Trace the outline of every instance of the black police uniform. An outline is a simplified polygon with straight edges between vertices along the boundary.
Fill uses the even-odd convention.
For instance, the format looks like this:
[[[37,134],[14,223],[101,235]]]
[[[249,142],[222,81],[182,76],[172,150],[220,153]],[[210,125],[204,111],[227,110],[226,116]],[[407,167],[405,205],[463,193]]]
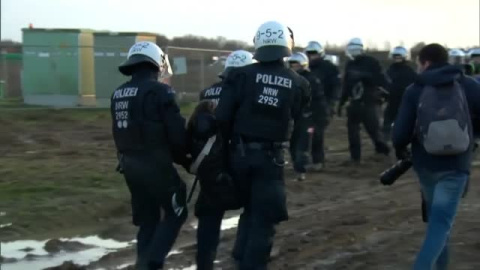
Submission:
[[[199,100],[201,101],[206,100],[210,100],[216,104],[217,105],[218,105],[219,99],[221,94],[223,82],[221,81],[216,83],[215,83],[211,86],[201,91],[199,96]]]
[[[115,143],[120,159],[120,165],[131,194],[133,217],[133,224],[140,227],[137,237],[137,269],[157,269],[162,268],[165,259],[174,243],[179,231],[187,216],[186,199],[186,185],[180,178],[172,162],[187,166],[185,120],[181,115],[178,107],[174,99],[174,93],[170,86],[157,82],[158,72],[144,66],[133,72],[132,79],[115,90],[111,98],[111,108],[113,135]]]
[[[388,89],[388,81],[382,72],[382,68],[377,60],[371,56],[361,55],[347,63],[345,71],[344,86],[342,96],[339,105],[340,109],[350,99],[350,104],[347,110],[347,123],[349,144],[351,159],[357,162],[361,160],[361,149],[360,126],[362,123],[373,142],[377,153],[388,155],[389,148],[384,139],[380,130],[379,115],[382,94],[378,87],[382,87]]]
[[[306,171],[305,166],[308,161],[308,155],[306,159],[303,154],[310,149],[311,151],[312,162],[316,164],[325,162],[324,139],[324,135],[325,129],[328,123],[328,116],[329,110],[321,81],[321,80],[308,70],[302,70],[297,72],[308,81],[310,88],[311,96],[310,94],[311,103],[303,109],[303,116],[302,121],[297,121],[298,123],[295,127],[291,140],[297,145],[292,146],[297,148],[297,156],[301,159],[297,160],[294,160],[294,166],[296,171],[302,173]],[[314,132],[311,136],[307,131],[309,127],[313,127]]]
[[[391,127],[396,118],[400,105],[402,100],[403,94],[407,87],[412,84],[415,80],[417,76],[416,72],[410,67],[406,61],[405,61],[392,64],[387,71],[387,75],[390,81],[388,92],[389,92],[387,99],[387,104],[386,108],[384,112],[384,117],[383,130],[385,139],[389,141],[391,134]]]
[[[213,270],[218,246],[220,239],[221,225],[225,212],[223,205],[219,205],[216,198],[211,198],[211,195],[202,188],[200,191],[199,196],[195,205],[195,214],[198,218],[197,239],[197,248],[196,261],[198,270]],[[218,103],[223,86],[223,82],[219,82],[214,84],[210,87],[201,91],[199,101],[210,100],[216,104]],[[202,179],[199,180],[202,184]]]
[[[339,72],[338,67],[331,62],[322,58],[318,58],[310,61],[309,66],[310,71],[320,79],[323,85],[325,95],[330,115],[333,115],[335,108],[335,104],[339,98],[340,94],[340,85]]]
[[[308,102],[308,97],[302,97],[302,93],[307,93],[305,80],[293,71],[285,67],[282,61],[257,63],[236,69],[227,77],[219,104],[216,111],[216,117],[226,138],[231,138],[230,164],[234,180],[238,187],[244,211],[240,218],[233,255],[238,262],[241,269],[266,269],[273,242],[275,224],[288,219],[283,168],[284,164],[283,142],[288,141],[289,123],[292,117],[296,120],[301,117],[302,103]]]

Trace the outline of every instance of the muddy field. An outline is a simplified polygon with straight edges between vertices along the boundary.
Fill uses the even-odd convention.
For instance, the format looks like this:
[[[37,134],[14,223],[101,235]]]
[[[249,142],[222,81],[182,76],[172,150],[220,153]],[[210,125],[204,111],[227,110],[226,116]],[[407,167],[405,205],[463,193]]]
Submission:
[[[108,112],[104,110],[48,110],[44,109],[10,110],[0,109],[0,229],[2,270],[30,269],[34,270],[64,264],[61,269],[128,269],[134,261],[134,245],[135,229],[130,223],[129,193],[121,176],[114,172],[116,162],[110,133]],[[323,173],[308,174],[306,182],[295,182],[291,165],[286,168],[290,220],[278,226],[270,269],[409,269],[423,239],[425,227],[421,220],[419,188],[412,173],[407,174],[390,187],[379,185],[378,174],[391,164],[392,160],[374,156],[369,140],[364,140],[364,163],[360,166],[348,165],[345,118],[334,120],[327,133],[327,167]],[[478,184],[480,172],[477,166],[474,171],[470,193],[462,202],[452,237],[452,269],[480,269],[480,188]],[[192,214],[183,228],[174,250],[169,257],[166,269],[194,269],[195,237],[196,221]],[[237,212],[231,212],[226,218],[217,261],[218,269],[234,269],[229,255],[234,242]],[[184,179],[191,184],[192,176],[184,174]],[[65,262],[72,261],[76,266]]]

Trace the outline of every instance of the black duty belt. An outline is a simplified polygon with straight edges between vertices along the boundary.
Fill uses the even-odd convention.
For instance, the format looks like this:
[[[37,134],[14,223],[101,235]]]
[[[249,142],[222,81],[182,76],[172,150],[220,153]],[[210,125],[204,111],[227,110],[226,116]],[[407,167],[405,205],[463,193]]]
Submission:
[[[271,150],[280,149],[284,148],[284,143],[278,142],[246,142],[242,143],[239,143],[235,144],[236,149],[237,148],[241,148],[253,150]]]

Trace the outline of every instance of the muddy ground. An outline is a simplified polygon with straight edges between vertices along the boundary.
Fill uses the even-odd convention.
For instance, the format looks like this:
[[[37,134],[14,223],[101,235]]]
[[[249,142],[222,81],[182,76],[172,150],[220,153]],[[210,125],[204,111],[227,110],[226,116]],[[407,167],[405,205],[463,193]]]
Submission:
[[[0,224],[11,224],[0,229],[1,243],[23,239],[46,239],[87,235],[97,235],[122,241],[131,241],[135,235],[135,229],[130,223],[129,195],[121,176],[113,172],[116,162],[110,133],[108,112],[104,110],[55,110],[34,109],[30,110],[0,110],[0,213]],[[278,226],[270,269],[410,269],[424,235],[425,227],[421,220],[419,188],[412,173],[407,174],[390,187],[379,185],[378,174],[392,163],[391,159],[379,158],[373,154],[370,142],[365,138],[364,161],[361,166],[348,166],[345,119],[334,120],[327,131],[327,167],[323,173],[308,174],[306,182],[294,182],[291,166],[287,166],[286,174],[290,220]],[[478,184],[480,170],[475,168],[470,192],[467,198],[462,202],[451,240],[452,246],[452,269],[480,269],[480,188]],[[194,265],[195,241],[195,219],[192,215],[183,228],[175,248],[179,251],[169,257],[166,269],[180,269]],[[112,269],[123,268],[134,262],[134,246],[113,252],[88,265],[87,269]],[[224,231],[218,254],[218,269],[234,269],[229,256],[236,232],[234,228]],[[184,174],[185,181],[191,183],[192,176]],[[229,217],[239,213],[231,212]]]

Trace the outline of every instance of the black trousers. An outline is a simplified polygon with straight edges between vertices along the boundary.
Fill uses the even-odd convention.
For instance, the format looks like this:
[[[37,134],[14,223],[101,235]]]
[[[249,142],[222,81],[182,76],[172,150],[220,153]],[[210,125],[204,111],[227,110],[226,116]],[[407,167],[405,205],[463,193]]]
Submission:
[[[350,153],[352,161],[360,161],[361,157],[361,144],[360,129],[362,124],[364,126],[374,145],[377,153],[388,155],[389,153],[389,148],[383,137],[380,127],[380,122],[378,113],[379,111],[379,105],[374,104],[354,103],[348,107],[347,116],[348,118],[347,123],[349,146]]]

